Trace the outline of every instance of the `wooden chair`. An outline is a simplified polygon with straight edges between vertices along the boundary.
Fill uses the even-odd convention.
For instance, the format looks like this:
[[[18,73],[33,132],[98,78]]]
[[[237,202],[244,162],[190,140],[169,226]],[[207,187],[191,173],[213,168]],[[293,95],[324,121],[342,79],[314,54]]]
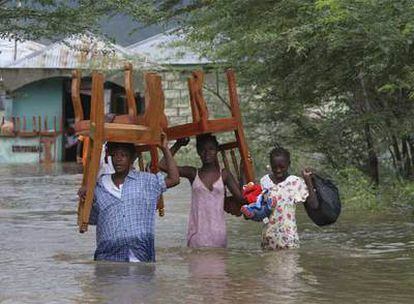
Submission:
[[[162,96],[158,90],[161,86],[161,77],[153,73],[145,73],[146,95],[149,101],[149,107],[143,118],[144,124],[108,123],[104,123],[104,104],[103,100],[104,94],[104,75],[95,71],[92,75],[92,90],[91,115],[89,123],[81,126],[83,126],[81,133],[88,136],[90,140],[86,164],[84,171],[82,185],[87,187],[86,199],[79,202],[78,213],[78,222],[80,233],[87,231],[89,219],[97,176],[99,168],[102,146],[105,141],[124,142],[154,146],[160,143],[160,136],[161,132],[160,123],[160,119],[164,110],[164,106]]]
[[[251,156],[249,152],[244,133],[237,93],[235,74],[233,70],[229,69],[226,72],[229,96],[231,116],[226,118],[214,119],[209,119],[208,109],[203,94],[204,73],[201,71],[196,71],[192,73],[192,77],[188,78],[188,84],[190,96],[190,100],[193,122],[167,128],[166,132],[168,139],[178,139],[184,137],[189,137],[209,133],[213,133],[234,132],[235,137],[235,141],[221,145],[219,150],[223,158],[223,166],[230,170],[230,164],[227,157],[227,153],[230,153],[233,165],[233,171],[238,178],[240,183],[242,181],[247,182],[254,181],[255,178]],[[237,160],[235,151],[237,151],[241,159],[241,168]],[[244,173],[244,179],[241,178]]]
[[[150,104],[150,100],[158,99],[164,106],[164,97],[160,80],[152,83],[154,87],[150,90],[147,90],[144,98],[145,102],[144,108],[149,110],[141,114],[137,114],[137,110],[133,84],[133,68],[131,63],[125,65],[124,78],[125,93],[127,102],[127,114],[121,115],[116,115],[113,122],[121,124],[128,124],[149,125],[149,118],[152,115],[148,112],[154,107]],[[78,135],[83,135],[85,138],[84,143],[89,142],[89,138],[85,134],[89,128],[90,120],[85,120],[81,99],[80,89],[81,85],[81,74],[79,70],[75,70],[72,74],[72,87],[71,85],[72,100],[75,116],[75,130]],[[149,152],[151,156],[151,160],[150,171],[154,173],[158,173],[158,160],[157,147],[154,145],[141,145],[137,148],[138,158],[140,159],[139,164],[143,163],[143,152]],[[157,207],[160,216],[164,216],[164,203],[162,195],[158,202]],[[161,128],[167,125],[167,121],[163,111],[159,121]],[[140,170],[144,171],[146,166],[146,165],[140,166]],[[149,96],[149,92],[158,96]],[[87,157],[85,154],[83,158]]]
[[[193,122],[167,128],[166,132],[168,139],[178,139],[184,137],[189,137],[209,133],[214,133],[233,132],[235,136],[235,140],[219,146],[219,151],[222,157],[222,166],[233,172],[240,185],[246,183],[254,181],[255,177],[252,158],[249,152],[244,133],[237,93],[236,79],[234,71],[230,69],[226,71],[229,96],[231,117],[213,119],[209,118],[208,109],[203,94],[204,73],[196,70],[188,80],[188,85],[190,96],[190,103]],[[228,204],[232,201],[232,197],[226,193],[225,203]],[[233,166],[232,168],[228,159],[228,154],[230,154]],[[240,161],[237,160],[237,154],[239,155]]]

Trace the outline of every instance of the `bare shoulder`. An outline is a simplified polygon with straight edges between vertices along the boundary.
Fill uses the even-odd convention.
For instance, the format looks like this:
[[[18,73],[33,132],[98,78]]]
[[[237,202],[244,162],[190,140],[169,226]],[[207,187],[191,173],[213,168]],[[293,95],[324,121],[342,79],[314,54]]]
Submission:
[[[195,176],[196,176],[197,170],[195,167],[189,166],[179,166],[178,168],[180,177],[184,177],[189,179],[190,181],[194,180]]]

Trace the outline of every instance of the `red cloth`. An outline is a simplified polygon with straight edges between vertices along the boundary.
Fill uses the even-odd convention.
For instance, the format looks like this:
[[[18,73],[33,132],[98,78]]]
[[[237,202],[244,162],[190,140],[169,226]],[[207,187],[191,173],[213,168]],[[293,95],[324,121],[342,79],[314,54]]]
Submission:
[[[243,186],[243,197],[249,204],[252,203],[256,202],[257,198],[262,192],[262,187],[259,185],[251,183],[247,184],[248,185]]]

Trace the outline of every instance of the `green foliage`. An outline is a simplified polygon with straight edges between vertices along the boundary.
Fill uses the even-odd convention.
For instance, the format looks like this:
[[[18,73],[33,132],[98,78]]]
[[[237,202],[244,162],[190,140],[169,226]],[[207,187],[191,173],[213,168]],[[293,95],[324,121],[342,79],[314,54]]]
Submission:
[[[339,188],[342,202],[343,208],[352,210],[357,209],[363,209],[370,210],[380,208],[380,204],[383,206],[384,201],[377,201],[377,197],[376,193],[371,184],[367,176],[360,171],[354,168],[348,168],[337,171],[334,176],[334,180]]]
[[[410,181],[400,181],[391,175],[386,175],[383,182],[378,187],[374,187],[365,174],[359,170],[351,167],[332,172],[332,177],[339,189],[344,210],[361,210],[380,211],[386,209],[400,209],[407,210],[408,206],[414,207],[414,183]]]
[[[177,22],[187,34],[187,42],[204,55],[237,68],[243,85],[252,88],[253,94],[258,97],[243,105],[256,129],[251,138],[261,138],[255,145],[271,145],[278,142],[284,145],[299,146],[305,145],[308,152],[323,152],[331,166],[338,168],[353,165],[367,172],[378,171],[378,159],[393,158],[394,168],[404,179],[412,175],[414,159],[409,150],[414,151],[411,135],[413,128],[414,105],[412,101],[414,81],[414,54],[413,50],[414,32],[414,6],[411,0],[317,0],[262,1],[244,0],[200,1],[187,2],[173,1],[158,1],[156,21]],[[271,135],[264,139],[266,133]]]
[[[24,0],[20,1],[8,0],[0,0],[0,38],[34,39],[45,38],[54,39],[74,34],[83,33],[86,31],[100,33],[102,24],[118,14],[139,16],[140,21],[150,21],[148,15],[155,19],[156,12],[153,5],[155,1],[145,0],[140,1],[118,0],[73,0],[69,1],[55,0]]]

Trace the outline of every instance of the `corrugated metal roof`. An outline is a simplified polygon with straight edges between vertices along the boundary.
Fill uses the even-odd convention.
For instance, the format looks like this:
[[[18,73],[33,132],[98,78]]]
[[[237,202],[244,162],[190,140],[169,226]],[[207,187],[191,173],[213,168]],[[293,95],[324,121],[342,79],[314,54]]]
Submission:
[[[200,56],[184,46],[177,46],[172,44],[182,41],[185,37],[174,29],[166,32],[158,34],[129,46],[126,49],[135,54],[139,54],[147,56],[151,60],[160,64],[183,65],[195,65],[213,63],[208,59]]]
[[[41,50],[33,53],[7,66],[7,68],[27,68],[34,69],[38,68],[47,69],[72,69],[76,68],[87,69],[117,69],[122,68],[126,62],[132,62],[136,68],[147,69],[156,68],[157,65],[141,57],[133,56],[129,51],[122,47],[105,40],[96,37],[89,33],[88,34],[76,35],[73,36],[47,46]]]
[[[8,65],[32,53],[40,50],[44,48],[45,46],[41,44],[31,41],[16,41],[13,39],[9,39],[0,39],[0,68]]]

